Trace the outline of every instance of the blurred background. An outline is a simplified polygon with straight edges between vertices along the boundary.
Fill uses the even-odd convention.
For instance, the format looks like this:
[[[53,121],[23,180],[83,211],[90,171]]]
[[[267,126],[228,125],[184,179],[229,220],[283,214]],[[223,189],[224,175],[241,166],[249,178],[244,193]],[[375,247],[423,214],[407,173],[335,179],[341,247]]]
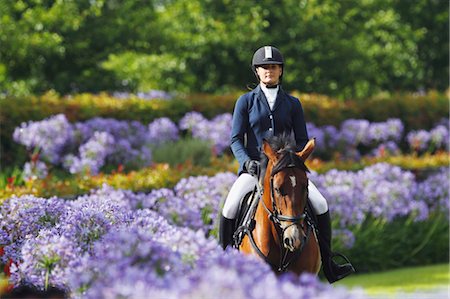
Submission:
[[[4,95],[21,95],[41,93],[51,89],[62,94],[82,92],[117,91],[144,92],[150,90],[220,93],[232,90],[243,90],[249,83],[256,82],[249,68],[253,52],[262,45],[273,45],[280,48],[286,59],[284,85],[286,89],[324,94],[340,98],[364,98],[381,92],[443,90],[448,89],[448,0],[356,0],[334,1],[330,0],[238,1],[137,0],[45,1],[15,1],[1,0],[0,5],[0,92]]]
[[[0,291],[14,287],[24,277],[40,288],[49,283],[89,298],[97,298],[117,286],[122,279],[106,273],[121,273],[112,256],[105,259],[91,251],[105,245],[101,239],[123,238],[113,232],[120,224],[128,227],[126,242],[141,241],[132,231],[141,225],[151,232],[162,223],[177,233],[163,245],[155,235],[143,236],[158,251],[174,254],[169,264],[186,270],[161,273],[157,265],[164,261],[164,253],[153,262],[138,258],[138,266],[150,272],[137,271],[144,282],[143,295],[147,291],[169,293],[175,298],[185,291],[178,288],[185,272],[206,284],[199,292],[206,298],[217,296],[209,286],[212,278],[203,248],[186,247],[198,235],[210,254],[216,246],[216,219],[222,202],[235,178],[238,166],[229,148],[232,112],[237,97],[258,84],[251,69],[252,54],[261,46],[272,45],[280,49],[285,59],[283,88],[300,99],[304,109],[309,136],[316,138],[317,146],[307,165],[312,171],[310,176],[328,200],[333,217],[333,247],[349,256],[359,274],[337,283],[349,288],[361,286],[372,297],[442,298],[448,294],[449,268],[449,95],[449,2],[445,0],[272,0],[250,1],[211,0],[58,0],[0,0],[0,263],[4,270],[0,275]],[[248,291],[245,281],[252,281],[254,269],[250,267],[242,273],[231,261],[226,263],[218,258],[219,271],[234,274],[232,296]],[[300,283],[282,279],[274,281],[277,291],[285,283],[309,287],[324,298],[335,298],[335,292],[306,279]],[[123,283],[135,291],[135,277],[129,274]],[[152,287],[164,276],[171,283],[160,289]],[[196,299],[197,284],[187,288],[191,297]],[[255,283],[255,288],[264,293],[271,286]],[[215,284],[218,289],[229,289],[220,278]],[[124,246],[123,257],[139,256],[139,252],[129,253]],[[130,224],[127,214],[143,221]],[[57,229],[70,239],[58,239]],[[73,212],[71,218],[62,217],[68,210]],[[55,252],[55,256],[41,257],[46,252]],[[173,243],[180,246],[180,251],[173,252]],[[88,263],[84,265],[80,259],[84,253]],[[255,267],[267,276],[267,269]],[[183,235],[187,240],[176,239],[177,234]],[[132,270],[135,263],[123,266]]]

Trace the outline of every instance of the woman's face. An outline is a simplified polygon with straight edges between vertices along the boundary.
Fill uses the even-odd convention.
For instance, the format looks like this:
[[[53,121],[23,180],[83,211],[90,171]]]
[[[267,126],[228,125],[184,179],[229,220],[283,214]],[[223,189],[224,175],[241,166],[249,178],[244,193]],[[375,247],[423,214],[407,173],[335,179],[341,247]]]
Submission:
[[[261,82],[266,85],[275,85],[279,83],[280,76],[282,75],[282,68],[280,65],[276,64],[270,64],[266,65],[261,65],[256,68],[256,71],[259,77]]]

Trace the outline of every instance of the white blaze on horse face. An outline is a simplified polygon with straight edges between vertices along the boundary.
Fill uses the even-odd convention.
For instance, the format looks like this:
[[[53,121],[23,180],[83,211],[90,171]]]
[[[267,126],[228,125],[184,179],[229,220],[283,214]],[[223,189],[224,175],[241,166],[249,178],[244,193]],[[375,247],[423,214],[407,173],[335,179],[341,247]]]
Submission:
[[[291,181],[292,187],[295,187],[296,185],[296,177],[295,176],[291,176],[289,177]]]

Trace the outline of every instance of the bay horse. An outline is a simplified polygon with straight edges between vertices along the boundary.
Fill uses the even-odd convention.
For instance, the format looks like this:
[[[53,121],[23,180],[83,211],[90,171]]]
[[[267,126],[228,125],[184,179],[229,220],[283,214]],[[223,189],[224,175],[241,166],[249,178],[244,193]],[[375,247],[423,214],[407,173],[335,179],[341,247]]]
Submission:
[[[308,193],[308,187],[307,168],[304,163],[315,147],[315,139],[309,140],[302,151],[296,152],[292,141],[287,136],[277,137],[269,142],[264,140],[262,150],[268,159],[267,166],[263,180],[263,190],[262,195],[257,205],[252,228],[245,231],[239,250],[245,253],[259,256],[269,264],[276,273],[291,271],[297,274],[305,272],[317,274],[321,266],[321,258],[317,236],[311,218],[313,212],[307,209]]]

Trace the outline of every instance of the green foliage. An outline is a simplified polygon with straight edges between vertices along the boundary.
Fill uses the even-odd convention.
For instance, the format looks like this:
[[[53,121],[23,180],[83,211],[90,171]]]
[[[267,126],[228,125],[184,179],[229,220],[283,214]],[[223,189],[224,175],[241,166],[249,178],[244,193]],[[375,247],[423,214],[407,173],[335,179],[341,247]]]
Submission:
[[[415,222],[412,217],[406,218],[397,218],[393,221],[389,223],[380,219],[371,218],[367,218],[360,227],[351,228],[355,235],[355,245],[350,249],[343,248],[336,243],[335,250],[342,252],[350,258],[357,271],[361,273],[368,272],[373,272],[402,267],[447,262],[449,261],[449,224],[447,216],[443,213],[437,213],[429,216],[427,221],[419,221]]]
[[[186,72],[186,62],[171,54],[163,54],[159,55],[153,54],[149,55],[133,52],[126,52],[119,54],[113,54],[109,55],[108,60],[102,63],[103,68],[116,74],[117,77],[122,79],[124,83],[135,90],[149,90],[153,89],[162,90],[169,90],[186,91],[188,86],[192,85],[194,81],[193,75]]]
[[[176,0],[172,1],[105,0],[89,1],[18,1],[0,0],[0,39],[2,43],[0,50],[0,91],[16,95],[34,94],[54,89],[61,93],[88,92],[119,90],[144,91],[151,89],[164,89],[172,91],[205,92],[220,92],[242,88],[256,81],[249,67],[253,52],[262,45],[273,44],[281,49],[286,59],[284,84],[287,89],[326,94],[341,98],[365,98],[383,91],[446,89],[448,85],[448,1],[432,0],[405,1],[401,0],[356,0],[336,1],[332,0],[240,1],[232,2],[228,0],[204,1]]]
[[[211,146],[208,142],[190,138],[186,138],[173,142],[169,142],[156,147],[152,151],[152,158],[155,163],[168,163],[172,167],[180,165],[186,162],[199,166],[206,167],[211,164],[211,156],[212,158]]]

